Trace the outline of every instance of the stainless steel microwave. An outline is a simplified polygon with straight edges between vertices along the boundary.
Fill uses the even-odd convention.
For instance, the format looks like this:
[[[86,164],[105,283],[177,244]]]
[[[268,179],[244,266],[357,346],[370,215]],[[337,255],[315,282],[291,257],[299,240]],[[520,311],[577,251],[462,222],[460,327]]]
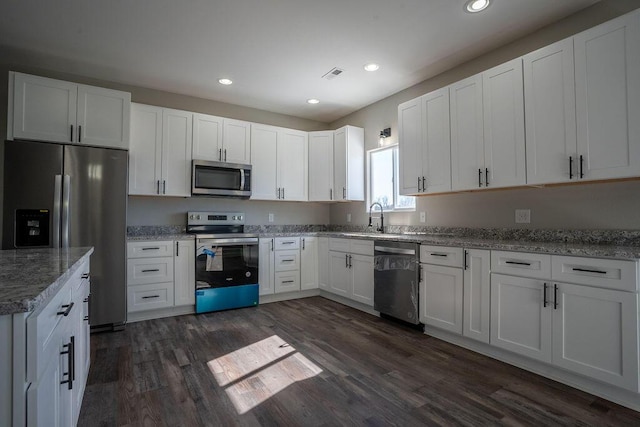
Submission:
[[[251,165],[199,160],[192,160],[192,195],[231,197],[248,198],[251,194]]]

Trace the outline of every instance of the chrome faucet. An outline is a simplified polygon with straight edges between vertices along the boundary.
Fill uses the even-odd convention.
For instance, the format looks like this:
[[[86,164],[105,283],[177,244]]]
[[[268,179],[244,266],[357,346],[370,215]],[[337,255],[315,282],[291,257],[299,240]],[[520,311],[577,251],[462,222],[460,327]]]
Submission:
[[[372,228],[372,209],[375,205],[379,206],[381,214],[380,217],[380,224],[378,228],[376,230],[380,232],[380,233],[384,233],[384,223],[383,206],[378,202],[373,202],[370,207],[369,218],[369,222],[368,226]]]

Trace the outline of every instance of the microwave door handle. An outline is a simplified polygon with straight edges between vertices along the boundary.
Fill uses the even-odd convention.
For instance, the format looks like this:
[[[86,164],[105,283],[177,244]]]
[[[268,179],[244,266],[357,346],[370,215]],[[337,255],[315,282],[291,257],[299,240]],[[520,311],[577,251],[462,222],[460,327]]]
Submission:
[[[55,175],[54,182],[54,192],[52,226],[53,224],[52,237],[52,248],[60,248],[60,226],[61,208],[62,186],[62,175]]]
[[[240,185],[240,189],[243,190],[245,189],[245,171],[244,169],[240,169],[240,178],[241,176]]]

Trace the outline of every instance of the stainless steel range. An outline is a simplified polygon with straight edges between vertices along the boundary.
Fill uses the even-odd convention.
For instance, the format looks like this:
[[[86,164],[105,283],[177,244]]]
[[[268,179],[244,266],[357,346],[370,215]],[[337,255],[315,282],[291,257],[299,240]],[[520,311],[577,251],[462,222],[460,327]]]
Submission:
[[[212,212],[189,212],[187,219],[187,232],[196,234],[196,313],[202,313],[257,305],[259,292],[258,277],[258,235],[244,233],[244,213]]]

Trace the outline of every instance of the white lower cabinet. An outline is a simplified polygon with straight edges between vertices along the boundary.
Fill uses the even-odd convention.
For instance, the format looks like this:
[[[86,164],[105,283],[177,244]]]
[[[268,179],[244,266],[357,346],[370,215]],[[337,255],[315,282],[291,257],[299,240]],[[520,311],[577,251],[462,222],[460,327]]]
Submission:
[[[329,286],[329,238],[325,237],[318,237],[318,286],[320,289],[327,290]]]
[[[490,342],[490,297],[491,293],[490,280],[490,251],[478,249],[465,249],[464,254],[463,281],[463,335],[486,343]]]
[[[530,278],[491,273],[491,344],[621,388],[637,392],[639,388],[638,345],[638,299],[637,288],[638,266],[637,261],[624,261],[558,256],[551,256],[551,270],[548,278]],[[524,271],[532,262],[521,260]],[[514,254],[520,258],[530,254]]]
[[[329,285],[326,290],[330,292],[372,307],[373,303],[374,288],[373,279],[374,272],[373,241],[329,238]]]
[[[300,237],[279,237],[275,238],[263,238],[259,239],[259,294],[264,295],[300,291],[301,289],[301,264],[300,241]]]
[[[300,285],[301,290],[316,289],[319,287],[319,267],[318,244],[318,237],[301,237],[301,241],[300,274],[301,278]]]
[[[177,307],[182,309],[195,306],[195,241],[191,239],[184,240],[150,241],[132,241],[127,243],[127,300],[129,320],[137,320],[173,314],[170,312]],[[165,312],[156,311],[157,316],[146,313],[153,310],[168,310]]]

